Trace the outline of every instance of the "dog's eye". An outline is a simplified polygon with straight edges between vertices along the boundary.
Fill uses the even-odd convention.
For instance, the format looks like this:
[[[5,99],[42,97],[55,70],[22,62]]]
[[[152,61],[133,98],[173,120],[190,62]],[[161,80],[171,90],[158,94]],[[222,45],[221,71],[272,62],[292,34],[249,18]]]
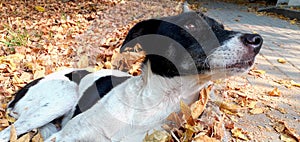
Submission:
[[[193,24],[188,24],[184,26],[186,29],[191,30],[195,30],[195,25]]]

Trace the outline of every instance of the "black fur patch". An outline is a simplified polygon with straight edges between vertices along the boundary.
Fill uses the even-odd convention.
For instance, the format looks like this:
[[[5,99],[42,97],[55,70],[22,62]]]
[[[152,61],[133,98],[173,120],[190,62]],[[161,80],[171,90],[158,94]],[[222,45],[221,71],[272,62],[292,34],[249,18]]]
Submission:
[[[84,77],[91,72],[84,70],[75,70],[77,71],[73,71],[65,75],[65,76],[69,78],[69,80],[76,82],[78,85],[79,83],[83,77]]]
[[[108,76],[104,76],[106,77],[102,77],[95,81],[95,83],[86,90],[83,95],[80,99],[76,107],[76,109],[73,115],[73,117],[90,108],[95,104],[110,91],[115,87],[120,84],[127,80],[127,79],[131,77],[124,77]]]
[[[34,80],[27,84],[17,92],[16,92],[14,96],[15,96],[14,100],[13,101],[9,103],[8,108],[13,108],[17,102],[23,98],[30,88],[31,87],[37,84],[40,80],[44,79],[44,77],[40,78],[39,78],[35,80]]]

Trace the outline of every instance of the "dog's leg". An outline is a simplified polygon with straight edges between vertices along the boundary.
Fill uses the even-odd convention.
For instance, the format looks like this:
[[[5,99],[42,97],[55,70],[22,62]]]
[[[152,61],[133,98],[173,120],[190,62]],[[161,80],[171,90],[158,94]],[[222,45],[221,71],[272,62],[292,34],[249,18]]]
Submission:
[[[16,129],[16,133],[18,136],[22,134],[43,126],[55,119],[64,115],[72,109],[73,109],[75,105],[78,98],[78,87],[76,83],[65,80],[51,80],[46,82],[41,83],[33,87],[27,92],[31,95],[25,95],[23,99],[16,104],[18,108],[20,115],[14,125]],[[10,136],[10,126],[4,130],[0,132],[0,141],[8,141]]]

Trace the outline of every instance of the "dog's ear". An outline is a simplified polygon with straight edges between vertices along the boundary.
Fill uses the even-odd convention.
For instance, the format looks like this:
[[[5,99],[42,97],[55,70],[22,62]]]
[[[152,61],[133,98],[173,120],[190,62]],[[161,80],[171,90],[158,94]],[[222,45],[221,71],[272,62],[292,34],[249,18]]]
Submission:
[[[139,44],[140,40],[138,40],[138,38],[145,35],[156,34],[161,23],[161,20],[153,19],[148,20],[142,21],[138,23],[132,28],[131,28],[126,37],[123,43],[123,44],[120,49],[120,52],[123,52],[126,48],[127,47],[134,47],[138,42]],[[132,41],[133,40],[135,41]]]

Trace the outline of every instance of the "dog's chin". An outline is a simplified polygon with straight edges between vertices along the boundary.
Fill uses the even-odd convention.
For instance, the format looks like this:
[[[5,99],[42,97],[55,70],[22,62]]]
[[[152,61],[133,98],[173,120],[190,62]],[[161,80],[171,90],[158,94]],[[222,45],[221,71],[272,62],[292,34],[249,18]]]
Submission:
[[[228,65],[226,65],[226,69],[240,69],[240,70],[244,69],[248,70],[247,69],[251,68],[251,67],[254,63],[254,59],[249,59],[251,60],[247,60],[243,61]]]

